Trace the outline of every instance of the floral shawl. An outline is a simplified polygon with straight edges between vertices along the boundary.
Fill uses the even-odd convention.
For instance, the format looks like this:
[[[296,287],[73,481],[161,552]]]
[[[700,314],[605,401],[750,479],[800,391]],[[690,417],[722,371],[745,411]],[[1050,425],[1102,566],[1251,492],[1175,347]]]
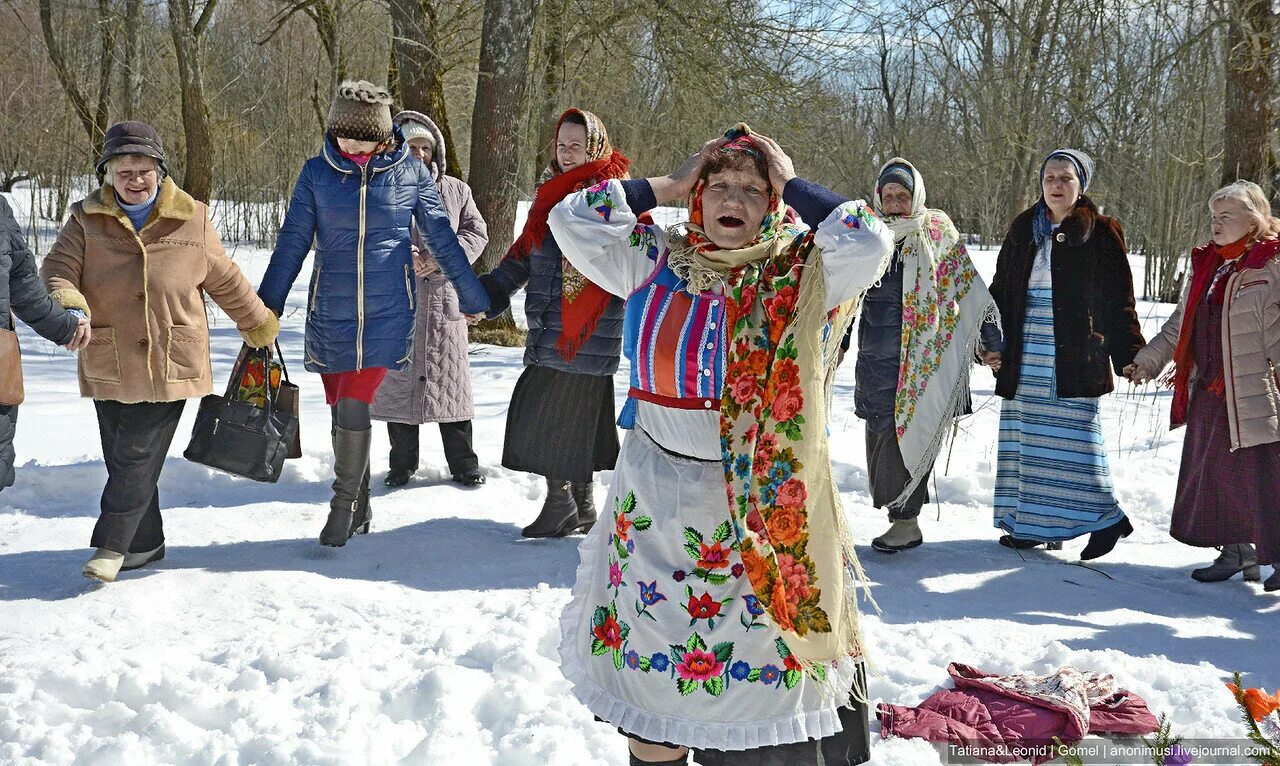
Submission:
[[[911,168],[915,185],[911,215],[885,219],[900,249],[903,268],[902,329],[899,373],[894,411],[897,439],[910,479],[894,504],[905,502],[932,468],[955,416],[963,413],[969,401],[969,369],[980,346],[980,329],[985,320],[999,321],[997,305],[973,265],[951,219],[942,211],[927,208],[924,182],[918,171],[903,158],[893,158],[879,171],[897,163]],[[878,187],[873,201],[877,210],[883,210]]]
[[[671,261],[693,260],[695,276],[710,270],[720,274],[725,288],[727,333],[726,376],[721,405],[721,444],[728,502],[745,570],[760,603],[780,630],[788,648],[804,667],[862,655],[855,594],[860,571],[832,478],[826,434],[828,390],[837,355],[829,352],[853,317],[854,300],[828,313],[820,253],[813,248],[813,234],[785,221],[784,205],[774,194],[758,239],[737,251],[720,250],[698,233],[701,210],[701,184],[690,199],[691,236],[673,238]],[[845,226],[861,227],[871,212],[863,208],[845,217]],[[730,143],[725,151],[742,150]]]

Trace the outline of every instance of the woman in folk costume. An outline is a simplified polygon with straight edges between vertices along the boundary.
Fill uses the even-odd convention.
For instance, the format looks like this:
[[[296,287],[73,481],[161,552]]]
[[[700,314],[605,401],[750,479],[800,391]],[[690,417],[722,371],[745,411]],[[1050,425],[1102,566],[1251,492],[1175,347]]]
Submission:
[[[1132,276],[1120,223],[1103,215],[1085,193],[1093,178],[1094,162],[1084,153],[1070,148],[1051,152],[1041,166],[1042,199],[1014,219],[999,254],[991,291],[999,307],[1006,341],[1003,363],[997,375],[996,393],[1002,398],[993,524],[1006,532],[999,543],[1019,550],[1045,544],[1060,548],[1063,541],[1090,534],[1081,559],[1095,559],[1111,551],[1120,537],[1128,536],[1134,529],[1116,501],[1101,426],[1099,397],[1114,390],[1114,379],[1145,344],[1135,310]]]
[[[924,541],[917,518],[928,497],[926,481],[955,417],[971,412],[968,374],[976,353],[997,372],[1003,347],[994,300],[974,267],[952,221],[943,211],[927,208],[925,186],[918,169],[902,158],[893,158],[879,170],[874,205],[895,237],[894,259],[883,278],[867,292],[859,315],[855,399],[855,413],[866,421],[866,448],[870,490],[875,508],[887,507],[891,528],[871,542],[875,549],[889,554],[916,547]]]
[[[725,138],[709,143],[672,176],[602,183],[571,195],[553,210],[549,222],[568,259],[594,282],[627,300],[625,341],[632,372],[629,399],[620,422],[630,428],[610,490],[610,523],[598,525],[582,544],[576,586],[562,619],[561,669],[586,707],[629,737],[633,763],[685,764],[689,748],[700,764],[860,764],[870,757],[855,594],[858,567],[831,473],[826,433],[828,399],[840,337],[853,315],[857,297],[881,276],[892,250],[892,236],[862,201],[853,202],[796,176],[790,160],[775,142],[740,125]],[[640,213],[689,194],[691,219],[680,233],[637,222]],[[809,228],[791,222],[787,205],[797,210]]]
[[[271,259],[257,292],[267,307],[279,315],[313,245],[315,254],[307,300],[304,357],[305,369],[320,374],[331,411],[335,477],[329,513],[318,539],[323,546],[342,547],[352,535],[366,533],[370,526],[369,463],[371,439],[370,404],[388,371],[405,369],[412,362],[417,292],[412,279],[412,227],[420,231],[435,261],[456,288],[463,313],[486,311],[489,302],[460,244],[428,167],[412,157],[399,127],[393,125],[388,91],[367,81],[344,81],[335,93],[320,154],[309,159],[298,176]]]
[[[490,318],[509,309],[511,295],[527,284],[525,306],[528,331],[524,359],[526,367],[514,389],[507,419],[502,466],[546,477],[547,495],[538,517],[521,531],[525,537],[558,537],[589,530],[597,518],[593,494],[593,472],[613,469],[618,453],[613,380],[621,354],[622,302],[593,283],[563,258],[555,237],[548,230],[547,215],[566,196],[604,180],[627,177],[630,160],[611,146],[605,127],[594,113],[571,108],[558,120],[554,157],[541,179],[523,231],[497,268],[480,278],[491,298]]]
[[[1222,582],[1241,572],[1245,581],[1261,579],[1259,564],[1272,564],[1273,572],[1263,585],[1268,592],[1280,590],[1280,367],[1280,220],[1272,216],[1266,194],[1253,182],[1238,181],[1217,191],[1209,200],[1213,240],[1192,252],[1192,280],[1176,311],[1125,371],[1133,382],[1154,379],[1171,360],[1176,366],[1166,381],[1175,389],[1170,425],[1187,427],[1171,523],[1172,537],[1191,546],[1220,546],[1221,554],[1211,565],[1191,571],[1192,578],[1202,582]]]

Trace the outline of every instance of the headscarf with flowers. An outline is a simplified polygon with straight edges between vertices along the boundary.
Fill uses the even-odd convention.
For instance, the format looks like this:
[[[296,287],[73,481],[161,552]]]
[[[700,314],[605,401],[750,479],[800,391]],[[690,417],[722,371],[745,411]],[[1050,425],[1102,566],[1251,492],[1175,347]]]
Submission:
[[[627,179],[630,160],[611,146],[605,126],[595,114],[581,109],[568,109],[557,122],[555,136],[570,115],[580,116],[586,124],[587,144],[587,163],[566,172],[561,167],[554,151],[550,162],[542,174],[522,232],[503,258],[525,259],[542,244],[549,232],[547,220],[551,209],[568,195],[610,179]],[[557,343],[557,351],[567,360],[572,360],[584,342],[592,335],[612,296],[580,273],[567,259],[562,257],[561,337]]]
[[[837,356],[832,351],[853,316],[853,301],[827,313],[821,254],[813,248],[813,234],[787,220],[781,200],[774,195],[757,237],[743,248],[727,251],[716,246],[702,231],[701,182],[690,198],[690,224],[673,241],[669,262],[695,293],[721,283],[726,297],[726,374],[721,406],[721,445],[728,500],[740,554],[753,590],[796,660],[804,666],[861,656],[855,588],[860,572],[832,478],[826,435],[828,392]],[[755,152],[747,126],[740,125],[720,152]],[[870,213],[864,207],[846,216],[846,226],[861,227]]]
[[[969,370],[980,344],[981,325],[987,320],[1000,321],[994,299],[974,267],[952,221],[943,211],[926,208],[926,189],[919,171],[907,160],[895,157],[882,166],[878,179],[894,164],[910,170],[915,184],[910,214],[884,218],[899,250],[903,271],[902,292],[902,329],[899,373],[894,410],[897,441],[910,478],[902,493],[891,505],[906,501],[931,470],[955,416],[963,413],[970,399]],[[883,215],[880,186],[876,186],[874,202],[876,210]]]

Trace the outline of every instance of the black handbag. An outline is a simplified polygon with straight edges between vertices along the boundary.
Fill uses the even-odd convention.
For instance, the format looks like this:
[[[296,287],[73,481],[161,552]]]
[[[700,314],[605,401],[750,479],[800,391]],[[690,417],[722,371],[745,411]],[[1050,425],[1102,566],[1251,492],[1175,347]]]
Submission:
[[[282,410],[275,405],[275,392],[271,390],[269,371],[266,380],[268,392],[262,406],[238,399],[237,393],[247,367],[255,357],[262,359],[264,370],[270,371],[271,348],[253,350],[246,347],[240,354],[226,392],[222,395],[211,394],[202,398],[190,442],[184,454],[185,459],[256,481],[275,483],[278,479],[298,426],[297,416]]]

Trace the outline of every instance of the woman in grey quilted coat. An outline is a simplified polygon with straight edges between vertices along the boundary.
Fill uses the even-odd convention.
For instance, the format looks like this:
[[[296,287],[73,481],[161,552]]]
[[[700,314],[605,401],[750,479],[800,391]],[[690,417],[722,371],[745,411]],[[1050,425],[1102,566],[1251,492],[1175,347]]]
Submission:
[[[369,413],[373,419],[386,421],[391,444],[390,467],[384,483],[393,487],[405,485],[419,466],[419,424],[439,423],[446,460],[453,480],[469,487],[485,483],[472,444],[473,401],[468,358],[467,323],[459,308],[457,292],[435,262],[419,234],[414,231],[415,269],[418,281],[412,368],[389,372],[379,388]],[[413,154],[431,168],[432,175],[460,244],[473,264],[480,256],[488,241],[487,226],[473,200],[471,189],[461,180],[446,175],[446,152],[443,137],[434,122],[419,112],[405,111],[394,116]]]

